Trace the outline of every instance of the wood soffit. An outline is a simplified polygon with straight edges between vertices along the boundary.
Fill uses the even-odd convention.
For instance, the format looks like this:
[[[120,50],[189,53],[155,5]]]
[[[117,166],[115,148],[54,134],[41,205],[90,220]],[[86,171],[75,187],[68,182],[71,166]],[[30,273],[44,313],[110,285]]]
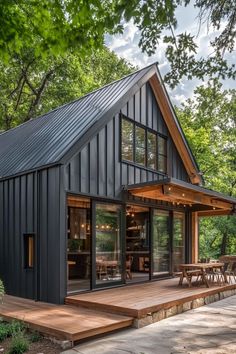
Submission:
[[[174,117],[173,116],[173,112],[171,108],[163,88],[156,74],[149,79],[149,82],[153,90],[154,94],[163,116],[163,118],[166,124],[174,142],[179,153],[181,157],[190,179],[192,184],[202,184],[202,179],[198,171],[189,154],[188,148],[187,148],[183,138],[178,128]]]
[[[224,196],[220,197],[216,192],[215,196],[212,191],[210,191],[212,195],[208,195],[207,189],[205,193],[200,191],[196,191],[192,189],[190,183],[188,188],[184,186],[180,186],[173,183],[163,184],[162,185],[160,181],[156,184],[152,184],[143,186],[127,186],[126,188],[128,192],[135,196],[143,198],[147,198],[156,200],[160,200],[169,202],[176,206],[180,205],[185,207],[189,210],[198,211],[199,216],[223,215],[232,214],[236,212],[236,203],[227,200],[227,196],[223,197]]]

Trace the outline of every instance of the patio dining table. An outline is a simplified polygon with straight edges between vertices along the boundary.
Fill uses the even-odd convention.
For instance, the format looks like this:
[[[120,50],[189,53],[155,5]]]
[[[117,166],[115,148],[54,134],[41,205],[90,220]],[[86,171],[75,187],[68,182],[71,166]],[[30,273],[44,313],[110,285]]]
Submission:
[[[212,275],[214,271],[218,271],[220,275],[224,277],[224,282],[226,283],[228,282],[226,274],[224,272],[224,263],[218,262],[220,263],[200,263],[184,264],[180,264],[179,268],[182,274],[181,274],[180,278],[179,285],[182,285],[184,277],[185,277],[190,288],[192,285],[192,277],[194,274],[193,270],[197,272],[195,274],[201,277],[202,282],[205,286],[209,288],[210,286],[207,276],[209,273],[209,271]]]

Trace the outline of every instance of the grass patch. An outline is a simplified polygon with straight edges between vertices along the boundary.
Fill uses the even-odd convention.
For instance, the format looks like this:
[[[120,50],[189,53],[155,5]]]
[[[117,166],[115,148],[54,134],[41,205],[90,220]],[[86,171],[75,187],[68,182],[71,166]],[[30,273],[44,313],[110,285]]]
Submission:
[[[22,332],[18,332],[13,335],[9,348],[8,354],[22,354],[26,352],[29,348],[29,342],[24,332],[20,331]]]
[[[29,333],[28,337],[30,341],[30,342],[34,343],[39,341],[43,338],[42,337],[40,333],[36,331],[33,331]]]
[[[17,333],[24,332],[26,331],[27,327],[25,324],[25,323],[18,321],[15,320],[13,321],[8,324],[9,330],[9,335],[12,336],[16,335]]]
[[[0,342],[1,342],[7,338],[8,336],[9,338],[9,328],[8,324],[1,322],[0,325]]]

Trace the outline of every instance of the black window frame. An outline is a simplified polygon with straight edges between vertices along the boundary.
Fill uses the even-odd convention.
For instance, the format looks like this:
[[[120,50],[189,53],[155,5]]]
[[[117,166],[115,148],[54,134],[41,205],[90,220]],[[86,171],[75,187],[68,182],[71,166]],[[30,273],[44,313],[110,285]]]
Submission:
[[[125,115],[121,113],[120,114],[120,161],[130,164],[134,165],[140,168],[144,168],[151,171],[165,175],[167,175],[167,163],[168,157],[167,153],[168,149],[168,137],[142,124],[131,119]],[[133,124],[133,149],[132,153],[133,157],[133,160],[128,160],[123,158],[123,125],[122,123],[124,120],[129,122]],[[143,164],[136,162],[136,127],[138,127],[144,129],[145,133],[145,164]],[[156,139],[156,149],[155,164],[156,168],[153,168],[148,165],[148,143],[147,134],[148,132],[155,135]],[[165,140],[165,154],[161,153],[159,153],[158,144],[158,139],[159,137]],[[158,169],[159,165],[159,161],[160,157],[165,159],[165,171],[162,171]]]

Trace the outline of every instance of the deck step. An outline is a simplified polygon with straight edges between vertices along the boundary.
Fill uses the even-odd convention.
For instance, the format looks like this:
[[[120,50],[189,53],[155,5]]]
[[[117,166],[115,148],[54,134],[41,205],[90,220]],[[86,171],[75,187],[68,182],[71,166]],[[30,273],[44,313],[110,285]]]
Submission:
[[[98,292],[94,292],[74,295],[65,297],[65,304],[76,306],[81,306],[85,308],[117,314],[124,316],[130,316],[135,319],[141,319],[146,316],[150,318],[150,314],[155,314],[155,318],[158,312],[164,310],[169,314],[171,308],[179,313],[182,307],[187,308],[196,306],[196,303],[206,303],[213,300],[213,298],[218,299],[236,293],[236,283],[232,283],[224,285],[212,284],[210,288],[206,288],[205,286],[194,286],[189,288],[186,282],[183,286],[179,286],[179,280],[175,278],[142,284],[134,284],[129,286],[112,289],[101,290]]]
[[[5,296],[3,304],[0,304],[0,316],[9,321],[13,319],[21,320],[28,324],[30,328],[37,330],[46,335],[62,340],[68,340],[73,342],[99,335],[108,333],[112,331],[132,326],[133,318],[114,314],[106,313],[81,307],[68,305],[56,305],[39,302],[35,302],[31,300],[19,298],[11,296]]]

